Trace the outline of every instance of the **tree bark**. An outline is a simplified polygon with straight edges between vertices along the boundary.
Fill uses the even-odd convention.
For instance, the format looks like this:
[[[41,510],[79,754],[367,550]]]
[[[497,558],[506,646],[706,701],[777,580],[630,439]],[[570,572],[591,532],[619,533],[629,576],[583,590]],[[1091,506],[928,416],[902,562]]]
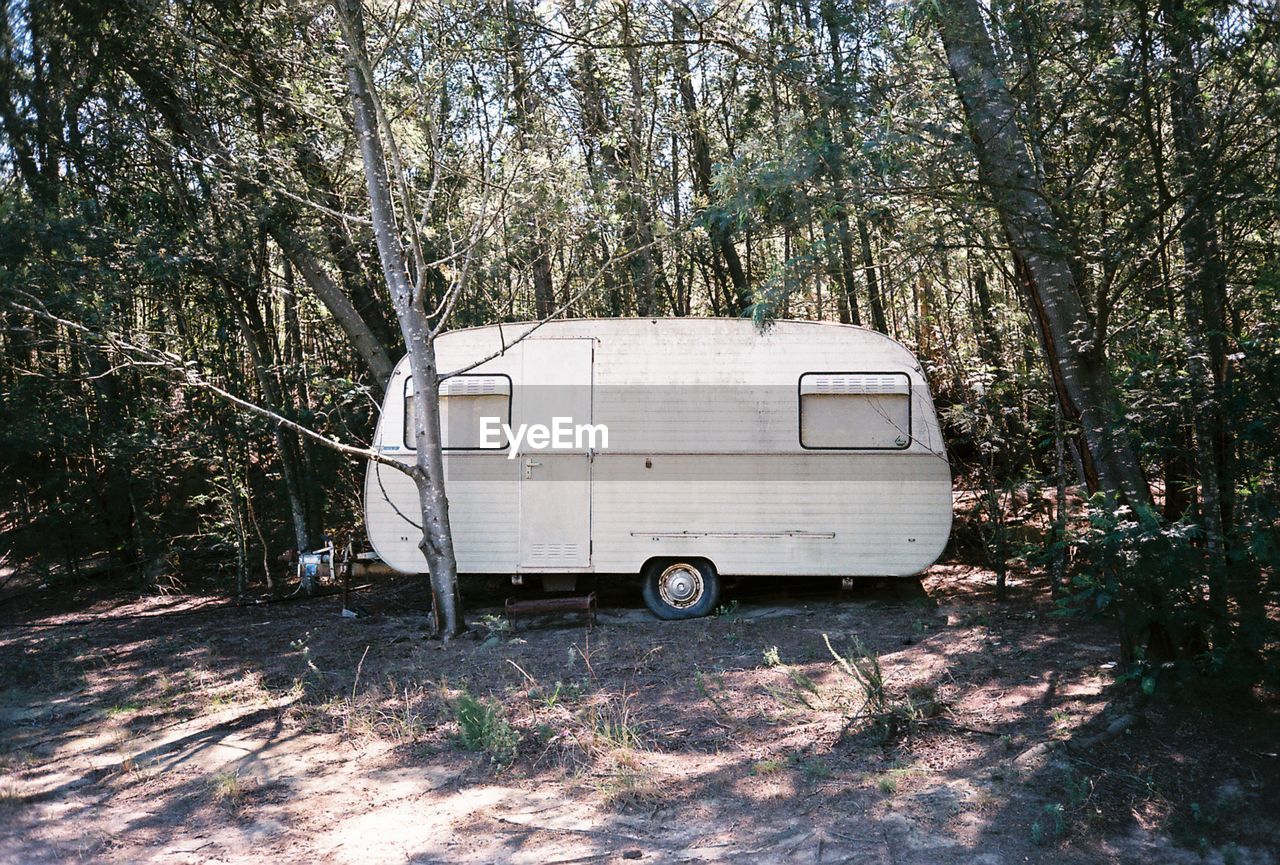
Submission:
[[[530,79],[524,55],[524,44],[521,32],[520,11],[515,0],[507,0],[506,9],[507,20],[504,37],[512,79],[513,119],[517,145],[521,151],[529,151],[535,137],[531,128],[539,111],[538,99]],[[549,247],[539,202],[535,201],[527,217],[530,221],[531,235],[526,244],[526,253],[531,267],[536,314],[539,319],[546,319],[555,313],[556,305]]]
[[[643,152],[645,137],[643,104],[647,93],[638,51],[633,39],[631,28],[631,11],[628,5],[624,2],[619,4],[623,53],[627,64],[631,94],[631,100],[627,128],[627,159],[625,167],[625,185],[628,207],[632,217],[632,246],[633,254],[629,260],[636,300],[637,314],[643,317],[657,315],[657,288],[658,270],[655,260],[653,221],[652,210],[645,178],[647,161]]]
[[[1003,347],[999,332],[996,326],[992,301],[985,265],[980,261],[972,270],[972,282],[978,305],[978,321],[975,329],[980,357],[989,368],[998,369],[1002,361]]]
[[[872,317],[873,328],[888,335],[889,331],[887,323],[872,251],[869,230],[867,226],[867,218],[864,213],[857,221],[857,229],[859,237],[861,258]]]
[[[377,343],[389,357],[396,345],[397,335],[387,313],[388,303],[374,289],[375,279],[364,266],[343,214],[345,204],[337,188],[338,182],[318,151],[307,124],[294,105],[282,100],[268,100],[266,106],[278,129],[278,135],[288,141],[293,153],[293,163],[306,184],[309,192],[322,206],[316,216],[320,224],[328,251],[338,271],[341,291],[349,299]],[[282,223],[297,233],[297,221],[291,212]],[[250,54],[249,63],[258,59]]]
[[[294,264],[346,334],[368,367],[379,390],[384,388],[394,366],[385,348],[350,300],[325,272],[306,243],[278,212],[265,217],[267,230]],[[197,155],[211,157],[232,176],[252,175],[252,171],[243,171],[235,158],[223,145],[217,136],[174,91],[167,76],[152,67],[149,61],[125,50],[123,65],[124,71],[134,82],[143,96],[166,121],[173,131],[187,141]],[[251,200],[256,207],[263,208],[267,205],[260,184],[241,179],[237,184],[237,191]]]
[[[328,309],[334,320],[346,335],[372,374],[379,394],[384,391],[395,366],[386,347],[375,334],[347,296],[333,280],[307,244],[291,226],[270,219],[267,224],[268,231],[314,293]]]
[[[824,135],[830,146],[824,161],[832,185],[833,205],[831,216],[836,232],[840,256],[841,319],[843,323],[862,324],[856,293],[855,258],[853,247],[853,232],[847,199],[851,194],[854,201],[860,203],[865,196],[855,180],[852,192],[847,187],[846,155],[854,149],[850,128],[847,86],[844,70],[844,54],[841,44],[841,25],[834,0],[821,0],[820,15],[826,30],[831,67],[832,85],[824,98]],[[862,267],[870,268],[870,247],[862,218],[858,222]],[[874,327],[882,332],[887,332],[883,311],[877,294],[871,294]],[[868,282],[868,292],[875,292],[874,282]],[[878,305],[879,319],[874,315]]]
[[[1218,407],[1219,369],[1225,369],[1221,291],[1223,266],[1218,246],[1216,207],[1209,180],[1199,79],[1196,67],[1197,43],[1183,0],[1160,0],[1160,11],[1170,55],[1170,110],[1175,169],[1180,178],[1183,215],[1178,234],[1183,253],[1183,307],[1187,339],[1187,364],[1197,473],[1199,477],[1200,515],[1205,535],[1205,550],[1210,602],[1219,629],[1226,627],[1228,612],[1220,455],[1223,425]]]
[[[1145,197],[1154,193],[1155,202],[1142,201],[1152,215],[1175,211],[1175,200],[1167,179],[1165,144],[1159,119],[1160,112],[1152,69],[1154,48],[1151,26],[1153,20],[1146,0],[1138,0],[1136,7],[1139,80],[1136,87],[1140,128],[1146,144],[1154,190],[1141,188]],[[1195,451],[1188,406],[1180,406],[1176,417],[1171,418],[1161,460],[1164,492],[1163,517],[1170,522],[1178,521],[1193,505],[1190,489],[1192,482],[1191,456]],[[1164,310],[1170,321],[1176,320],[1178,304],[1173,287],[1167,245],[1161,243],[1158,249],[1160,292]],[[1148,220],[1146,232],[1153,237],[1159,234],[1154,217]],[[1184,358],[1180,354],[1166,360],[1171,365],[1184,365]]]
[[[286,495],[289,505],[296,547],[300,554],[313,548],[314,542],[307,515],[307,495],[304,487],[309,482],[301,466],[295,442],[283,427],[275,426],[274,433]],[[246,343],[256,378],[263,393],[264,407],[279,412],[284,405],[278,388],[267,365],[263,335],[256,330],[247,311],[237,310],[236,320]],[[319,589],[315,579],[304,572],[300,588],[304,594],[313,595]]]
[[[647,200],[637,174],[638,158],[631,152],[638,136],[635,126],[640,120],[638,107],[632,112],[622,146],[618,147],[611,143],[617,137],[613,112],[606,113],[605,96],[593,55],[588,50],[580,54],[574,83],[577,89],[582,115],[583,131],[598,152],[599,162],[604,174],[614,187],[614,207],[623,226],[622,253],[627,256],[626,269],[638,316],[656,315],[655,279],[652,246],[653,234]],[[612,315],[622,314],[616,284],[610,283],[609,308]],[[640,73],[639,64],[633,49],[628,66],[634,80]]]
[[[681,104],[689,130],[691,144],[694,187],[702,199],[704,219],[714,253],[722,261],[733,291],[735,313],[742,313],[755,302],[726,217],[722,214],[707,215],[711,200],[712,163],[709,137],[696,99],[685,41],[688,24],[688,15],[683,6],[673,6],[673,50],[672,57]]]
[[[370,90],[364,71],[367,62],[360,0],[337,0],[337,12],[344,22],[347,51],[346,66],[357,139],[363,164],[374,234],[384,274],[405,342],[413,382],[415,465],[412,475],[418,493],[423,532],[419,546],[428,564],[437,621],[446,640],[463,631],[455,554],[445,487],[439,409],[439,375],[434,348],[434,335],[419,293],[410,281],[408,265],[397,225],[381,135]]]
[[[938,23],[950,70],[963,107],[984,187],[989,191],[1008,240],[1021,287],[1027,299],[1065,420],[1080,423],[1087,454],[1087,477],[1090,489],[1107,492],[1119,504],[1144,507],[1152,502],[1134,441],[1118,402],[1105,359],[1097,347],[1062,232],[1029,155],[1026,142],[1017,126],[1015,107],[998,68],[977,0],[944,0],[939,4]]]

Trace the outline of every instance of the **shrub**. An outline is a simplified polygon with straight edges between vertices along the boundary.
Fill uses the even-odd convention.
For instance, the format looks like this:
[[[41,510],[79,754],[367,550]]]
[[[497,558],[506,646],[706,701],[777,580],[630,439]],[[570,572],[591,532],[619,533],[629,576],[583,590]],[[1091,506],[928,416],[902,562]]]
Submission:
[[[465,750],[485,753],[496,768],[506,767],[514,760],[520,740],[519,734],[514,730],[506,719],[500,705],[495,701],[478,699],[463,691],[454,703],[454,712],[459,728],[458,741]]]

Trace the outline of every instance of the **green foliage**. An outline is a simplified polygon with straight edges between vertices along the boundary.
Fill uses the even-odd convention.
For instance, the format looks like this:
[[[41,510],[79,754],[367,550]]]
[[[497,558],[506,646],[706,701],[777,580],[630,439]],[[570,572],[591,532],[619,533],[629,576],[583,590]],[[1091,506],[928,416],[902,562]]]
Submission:
[[[488,756],[491,765],[500,769],[510,764],[515,758],[520,741],[520,736],[507,720],[500,704],[490,699],[477,698],[464,691],[455,700],[453,706],[455,719],[458,725],[458,742],[466,750],[483,753]]]
[[[768,775],[777,773],[789,765],[789,759],[786,757],[780,757],[761,760],[756,762],[752,767],[751,771],[753,775]]]
[[[836,651],[827,635],[823,633],[823,640],[837,667],[859,690],[863,699],[859,707],[848,716],[847,727],[862,727],[870,729],[877,740],[883,743],[892,741],[906,732],[921,719],[921,712],[909,696],[899,696],[888,687],[877,655],[866,647],[855,635],[849,652],[846,656]]]
[[[782,663],[780,657],[778,646],[769,646],[764,649],[763,654],[763,660],[766,666],[771,667],[779,667]]]
[[[1058,840],[1066,833],[1066,822],[1062,805],[1058,804],[1046,804],[1042,810],[1041,815],[1034,820],[1030,828],[1031,840],[1037,845],[1041,845],[1050,840]]]
[[[506,616],[499,614],[484,614],[473,624],[482,638],[481,648],[492,648],[510,639],[513,633],[513,627],[510,621]]]
[[[1096,494],[1087,505],[1088,527],[1071,541],[1087,565],[1076,579],[1077,590],[1072,599],[1076,604],[1090,604],[1099,610],[1107,610],[1117,606],[1145,604],[1155,585],[1176,574],[1197,574],[1200,554],[1191,546],[1198,529],[1188,521],[1168,524],[1154,509],[1145,507],[1136,512],[1127,506],[1112,507],[1104,494]]]
[[[717,607],[714,613],[715,617],[719,619],[728,619],[737,620],[739,608],[739,603],[736,599],[725,605],[721,605]]]
[[[530,699],[537,701],[546,709],[552,709],[559,705],[576,702],[582,697],[585,688],[581,682],[573,681],[566,684],[558,679],[549,687],[539,684],[534,685],[529,692]]]
[[[1159,691],[1160,668],[1172,669],[1182,677],[1209,672],[1220,685],[1243,684],[1273,674],[1264,649],[1275,626],[1264,617],[1243,614],[1223,622],[1206,602],[1209,591],[1203,532],[1195,514],[1189,511],[1176,521],[1168,521],[1152,507],[1116,507],[1101,493],[1086,504],[1086,521],[1031,560],[1042,565],[1056,556],[1069,556],[1075,565],[1069,592],[1059,599],[1059,615],[1103,615],[1115,618],[1134,639],[1135,662],[1120,678],[1137,682],[1148,697]],[[1272,490],[1262,486],[1236,500],[1239,520],[1230,538],[1227,583],[1246,588],[1277,565]],[[1254,646],[1254,654],[1244,655],[1244,646]]]

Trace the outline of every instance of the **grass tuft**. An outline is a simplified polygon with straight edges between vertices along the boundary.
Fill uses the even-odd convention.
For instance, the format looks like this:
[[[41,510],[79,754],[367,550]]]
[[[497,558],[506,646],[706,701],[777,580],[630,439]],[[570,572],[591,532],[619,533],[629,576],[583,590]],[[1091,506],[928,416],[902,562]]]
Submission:
[[[211,780],[210,785],[212,797],[215,803],[233,813],[238,813],[244,805],[245,788],[237,772],[228,770],[216,774]]]
[[[19,787],[16,784],[8,783],[0,786],[0,810],[16,809],[24,805],[26,801]]]

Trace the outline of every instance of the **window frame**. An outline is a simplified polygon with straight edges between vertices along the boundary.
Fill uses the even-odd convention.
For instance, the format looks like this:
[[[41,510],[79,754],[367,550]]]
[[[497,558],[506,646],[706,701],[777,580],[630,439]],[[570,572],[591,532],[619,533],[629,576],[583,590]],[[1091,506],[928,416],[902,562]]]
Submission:
[[[900,370],[813,370],[802,372],[798,377],[796,386],[797,406],[796,410],[797,440],[801,448],[808,451],[901,451],[909,449],[914,442],[913,387],[910,373]],[[808,445],[804,443],[803,408],[803,384],[806,377],[821,375],[891,375],[904,377],[907,387],[907,419],[906,442],[900,446],[830,446]]]
[[[402,446],[406,451],[416,452],[416,443],[408,426],[409,413],[406,405],[409,398],[409,390],[413,384],[412,376],[406,376],[403,388],[401,433],[402,437]],[[449,377],[449,379],[474,377],[475,378],[503,378],[507,381],[506,402],[506,425],[512,426],[512,407],[514,388],[511,376],[504,373],[460,373]],[[442,446],[443,452],[483,452],[504,451],[510,448],[510,440],[496,447],[481,446],[471,447]],[[504,394],[476,394],[471,396],[496,396]],[[442,396],[441,399],[454,398],[449,396]]]

